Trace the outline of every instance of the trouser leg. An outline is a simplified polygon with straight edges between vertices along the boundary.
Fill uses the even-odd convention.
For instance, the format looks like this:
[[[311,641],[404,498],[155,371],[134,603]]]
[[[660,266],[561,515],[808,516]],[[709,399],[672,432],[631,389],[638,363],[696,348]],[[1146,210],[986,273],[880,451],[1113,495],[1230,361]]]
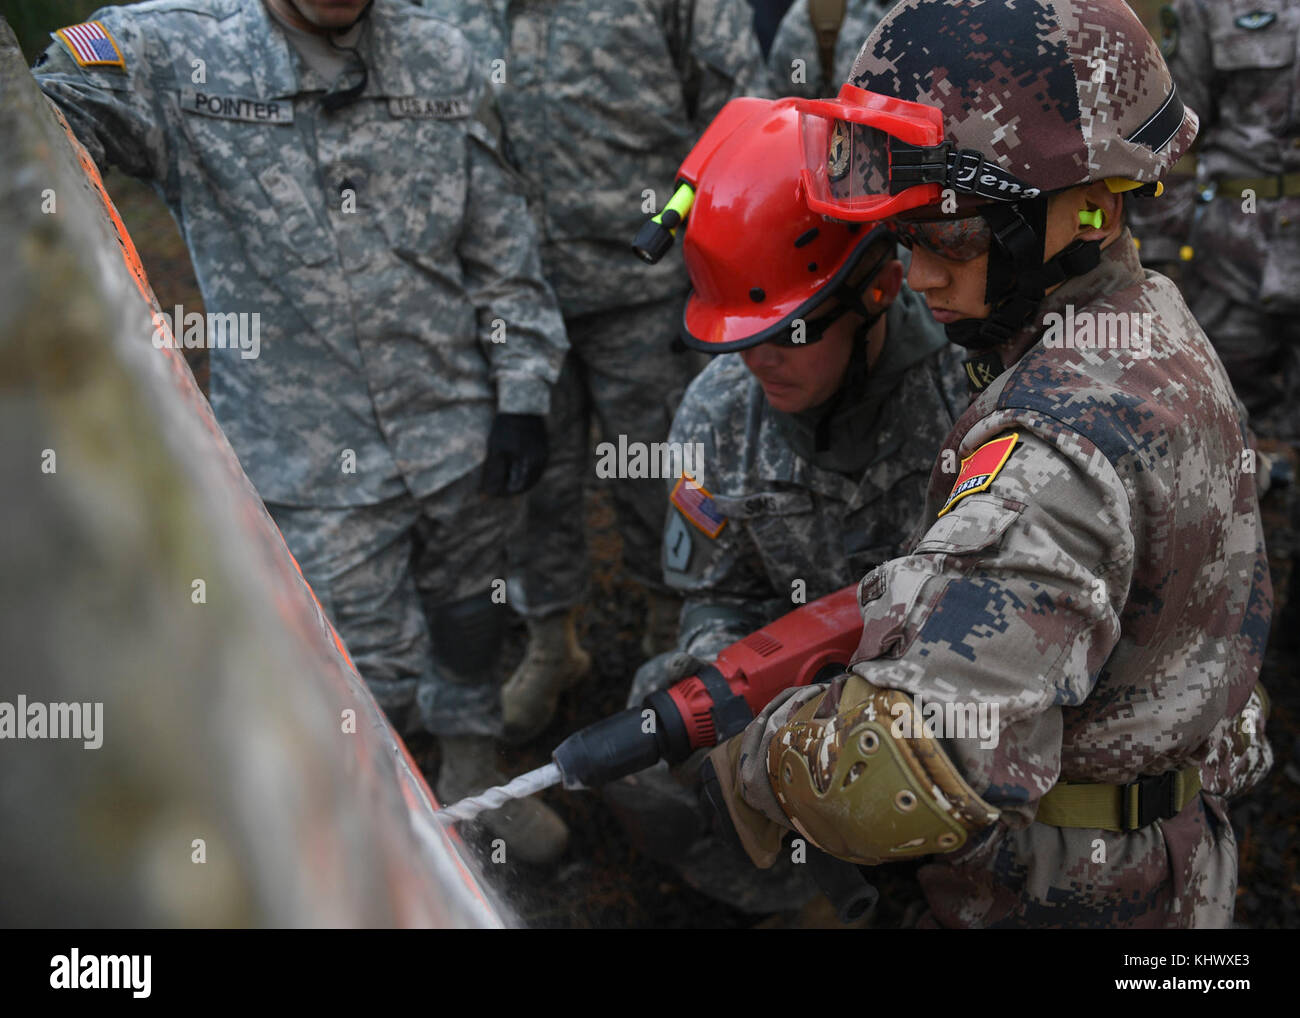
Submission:
[[[1209,286],[1199,286],[1194,289],[1189,305],[1222,361],[1235,391],[1250,414],[1252,426],[1260,436],[1279,437],[1280,425],[1296,414],[1296,408],[1286,405],[1288,396],[1296,396],[1295,360],[1298,349],[1292,327],[1279,316],[1267,314],[1255,307],[1233,301],[1226,294]]]
[[[405,734],[419,725],[414,708],[417,688],[432,679],[428,630],[410,566],[413,525],[420,512],[414,499],[404,496],[372,507],[312,508],[270,504],[266,505],[325,611],[348,650],[361,676],[399,733]]]
[[[481,471],[477,471],[420,501],[421,514],[416,524],[415,578],[428,620],[433,666],[430,680],[421,684],[417,697],[420,719],[426,729],[440,735],[498,735],[501,727],[499,705],[500,653],[510,609],[505,586],[507,537],[517,525],[522,508],[521,499],[482,495],[478,489]]]
[[[585,600],[588,574],[584,488],[587,479],[590,414],[581,361],[571,349],[552,393],[551,410],[547,420],[549,459],[540,482],[524,496],[523,521],[509,542],[510,600],[515,610],[533,620],[568,610]]]

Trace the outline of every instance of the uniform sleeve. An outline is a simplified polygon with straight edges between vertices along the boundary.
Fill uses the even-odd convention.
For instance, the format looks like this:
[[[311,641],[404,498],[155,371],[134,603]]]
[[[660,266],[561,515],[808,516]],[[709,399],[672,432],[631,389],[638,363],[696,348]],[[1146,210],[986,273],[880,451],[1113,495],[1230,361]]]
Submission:
[[[1031,823],[1042,795],[1055,784],[1061,771],[1062,707],[1079,706],[1092,691],[1100,670],[1116,646],[1134,560],[1129,505],[1123,484],[1107,459],[1089,442],[1070,431],[1034,431],[996,415],[977,427],[975,444],[1015,433],[1011,454],[983,492],[977,482],[930,526],[911,554],[883,564],[862,580],[864,635],[852,670],[879,687],[896,689],[929,702],[972,705],[983,729],[968,738],[946,740],[945,747],[974,790],[1017,828]]]
[[[147,40],[136,18],[122,8],[107,8],[92,15],[111,38],[125,66],[81,66],[69,46],[56,35],[32,71],[44,93],[59,107],[80,142],[84,145],[102,172],[114,165],[132,176],[165,184],[167,179],[170,154],[160,97],[152,76]]]
[[[665,582],[684,597],[677,649],[709,662],[722,650],[793,606],[775,595],[755,546],[740,521],[728,519],[714,537],[692,521],[692,514],[708,526],[707,518],[683,511],[670,499],[667,515],[663,553]],[[700,443],[705,468],[704,489],[709,490],[708,464],[716,463],[717,440],[712,423],[688,390],[670,431],[670,443]]]
[[[687,107],[698,130],[702,131],[730,99],[740,96],[772,97],[778,93],[769,77],[752,23],[752,10],[744,0],[674,0],[675,7],[670,47],[680,55]]]
[[[542,274],[536,227],[517,177],[506,165],[499,150],[499,138],[490,128],[495,111],[475,117],[470,123],[469,183],[463,230],[458,246],[467,291],[476,308],[480,343],[490,364],[500,413],[543,414],[549,411],[551,385],[556,381],[569,342],[553,291]],[[493,104],[484,82],[481,103]]]

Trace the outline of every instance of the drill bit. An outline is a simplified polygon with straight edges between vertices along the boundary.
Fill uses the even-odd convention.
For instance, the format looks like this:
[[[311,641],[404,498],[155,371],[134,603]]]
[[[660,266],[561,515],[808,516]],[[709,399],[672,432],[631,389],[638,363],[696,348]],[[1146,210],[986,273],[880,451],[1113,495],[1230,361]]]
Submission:
[[[515,778],[504,785],[492,787],[477,795],[465,798],[452,805],[440,809],[434,816],[448,823],[460,820],[471,820],[484,811],[496,809],[515,799],[522,798],[561,782],[562,776],[558,766],[552,762]]]

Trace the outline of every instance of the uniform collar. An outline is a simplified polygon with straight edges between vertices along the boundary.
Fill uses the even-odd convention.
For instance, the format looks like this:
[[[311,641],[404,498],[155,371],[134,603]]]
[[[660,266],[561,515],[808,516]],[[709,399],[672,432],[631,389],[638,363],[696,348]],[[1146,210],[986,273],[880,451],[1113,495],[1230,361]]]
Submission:
[[[244,0],[240,16],[242,37],[248,41],[248,61],[253,82],[259,96],[265,98],[283,98],[297,95],[300,90],[296,56],[285,34],[266,9],[264,0]],[[376,0],[367,16],[369,28],[362,33],[358,48],[367,65],[369,76],[363,97],[398,97],[414,95],[414,81],[404,61],[392,59],[392,55],[402,53],[406,42],[401,35],[408,25],[396,25],[392,7],[384,0]]]
[[[395,57],[412,49],[409,39],[405,38],[411,27],[409,18],[402,18],[399,26],[391,5],[385,0],[375,0],[369,15],[370,29],[363,34],[360,50],[370,71],[369,83],[363,93],[366,97],[408,97],[415,93],[414,81],[406,61]]]
[[[264,0],[244,0],[239,16],[240,24],[237,34],[247,43],[246,58],[255,89],[259,97],[268,99],[292,97],[298,93],[299,87],[295,57],[288,41],[265,7]]]

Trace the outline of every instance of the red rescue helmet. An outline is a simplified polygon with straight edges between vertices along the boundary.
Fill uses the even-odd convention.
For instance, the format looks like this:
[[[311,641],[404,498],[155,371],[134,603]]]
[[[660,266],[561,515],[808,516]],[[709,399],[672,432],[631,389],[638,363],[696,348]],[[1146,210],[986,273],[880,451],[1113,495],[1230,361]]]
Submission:
[[[714,354],[743,349],[771,340],[799,343],[815,342],[823,328],[843,315],[832,313],[807,324],[804,317],[831,300],[869,317],[859,297],[870,278],[848,285],[864,255],[889,233],[885,228],[826,219],[808,208],[801,176],[804,167],[800,136],[800,120],[794,99],[770,100],[743,98],[728,102],[684,162],[678,176],[696,189],[684,232],[683,255],[692,286],[683,320],[682,341],[691,348]],[[895,254],[893,246],[875,267],[876,271]]]

